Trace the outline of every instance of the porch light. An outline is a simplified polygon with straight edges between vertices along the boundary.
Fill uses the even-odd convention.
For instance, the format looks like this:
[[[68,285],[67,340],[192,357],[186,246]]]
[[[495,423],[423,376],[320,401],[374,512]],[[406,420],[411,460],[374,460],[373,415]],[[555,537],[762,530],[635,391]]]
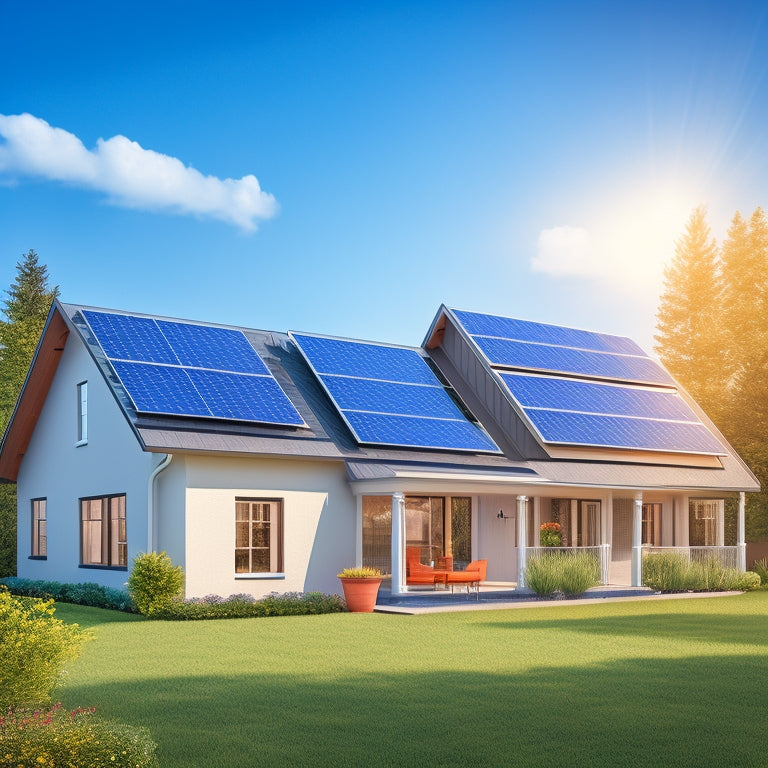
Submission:
[[[497,518],[503,520],[510,519],[511,516],[509,516],[505,515],[502,509],[500,509],[497,515]]]

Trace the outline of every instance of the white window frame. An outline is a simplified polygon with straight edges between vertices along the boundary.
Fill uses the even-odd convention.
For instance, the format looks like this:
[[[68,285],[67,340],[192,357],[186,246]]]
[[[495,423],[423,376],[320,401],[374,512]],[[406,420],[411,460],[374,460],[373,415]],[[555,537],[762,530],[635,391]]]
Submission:
[[[234,570],[236,579],[259,579],[284,578],[284,538],[283,533],[284,523],[283,498],[264,498],[242,497],[237,496],[235,500],[235,522],[234,553],[235,557]],[[254,512],[257,505],[269,505],[270,509],[269,532],[269,552],[270,566],[268,571],[261,571],[253,570],[253,552],[264,548],[253,545],[252,530]],[[238,546],[238,525],[248,524],[248,545]],[[248,551],[249,571],[238,571],[237,559],[239,554]],[[238,504],[248,504],[248,521],[238,520]]]
[[[41,498],[35,498],[31,500],[31,550],[30,559],[47,559],[47,499],[43,497]]]
[[[86,445],[88,441],[87,397],[87,380],[77,384],[77,436],[76,447]]]

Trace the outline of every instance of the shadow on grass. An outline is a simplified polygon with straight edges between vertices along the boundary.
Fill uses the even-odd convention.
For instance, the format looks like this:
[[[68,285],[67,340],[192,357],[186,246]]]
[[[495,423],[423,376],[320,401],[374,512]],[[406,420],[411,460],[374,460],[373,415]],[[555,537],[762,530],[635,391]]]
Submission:
[[[672,766],[676,767],[767,766],[768,725],[764,716],[764,690],[768,661],[764,654],[676,659],[635,659],[569,668],[540,668],[517,674],[479,674],[468,671],[401,673],[392,671],[365,677],[323,678],[323,669],[310,676],[233,674],[229,677],[170,678],[112,686],[72,684],[66,691],[67,704],[95,704],[109,718],[151,728],[163,766],[205,767],[352,766],[547,766]]]
[[[541,630],[574,631],[594,636],[618,636],[652,638],[666,638],[680,640],[750,645],[765,647],[768,643],[768,615],[750,615],[749,621],[744,621],[744,617],[734,614],[702,613],[672,614],[628,615],[594,616],[573,619],[564,617],[559,619],[529,620],[523,625],[525,629]],[[506,623],[490,622],[485,626],[495,631],[502,629],[521,629],[521,624],[511,621]]]

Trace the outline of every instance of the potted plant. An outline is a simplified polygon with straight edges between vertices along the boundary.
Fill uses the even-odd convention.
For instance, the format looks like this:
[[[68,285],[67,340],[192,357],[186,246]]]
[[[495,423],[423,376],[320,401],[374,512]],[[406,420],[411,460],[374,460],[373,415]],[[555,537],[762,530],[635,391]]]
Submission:
[[[337,574],[342,583],[345,599],[348,609],[352,612],[373,612],[376,602],[379,587],[382,580],[380,569],[365,567],[346,568]]]
[[[562,529],[560,524],[556,522],[546,522],[541,524],[540,529],[540,545],[543,547],[558,547],[562,546]]]

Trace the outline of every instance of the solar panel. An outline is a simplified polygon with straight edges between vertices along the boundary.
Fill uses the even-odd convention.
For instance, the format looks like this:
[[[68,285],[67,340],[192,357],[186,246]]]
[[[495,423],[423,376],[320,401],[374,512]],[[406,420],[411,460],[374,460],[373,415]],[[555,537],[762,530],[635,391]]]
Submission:
[[[291,335],[307,358],[311,360],[314,371],[319,374],[333,374],[406,383],[434,384],[438,382],[420,354],[410,349],[379,344],[293,333]]]
[[[369,413],[354,411],[346,411],[345,415],[353,430],[361,443],[398,446],[447,449],[453,449],[461,451],[498,452],[498,448],[478,425],[465,420],[432,419],[390,414]]]
[[[157,320],[157,325],[175,353],[180,364],[184,366],[224,371],[270,375],[268,370],[243,333],[237,330],[185,323]]]
[[[415,385],[326,375],[320,377],[329,393],[342,410],[353,410],[454,419],[464,419],[463,415],[442,386]]]
[[[524,408],[539,408],[611,415],[618,415],[693,422],[698,423],[699,419],[683,399],[675,391],[576,380],[559,377],[501,373],[501,378],[517,402]]]
[[[210,417],[211,413],[205,402],[195,388],[185,370],[181,368],[155,364],[114,361],[111,363],[138,412],[161,414]]]
[[[292,338],[359,443],[405,447],[499,453],[498,448],[479,425],[469,420],[453,400],[418,350],[387,345],[291,333]]]
[[[492,366],[580,375],[596,378],[674,386],[674,381],[667,372],[649,357],[639,357],[536,344],[482,336],[472,338]]]
[[[645,356],[643,350],[630,338],[534,322],[464,311],[454,310],[454,313],[468,333],[473,336],[484,336],[588,350],[621,353],[625,354]]]
[[[285,426],[305,426],[304,421],[243,333],[238,330],[84,309],[83,315],[139,413],[190,416],[242,421]]]
[[[303,421],[278,384],[272,377],[249,375],[197,369],[186,369],[187,374],[214,416],[227,419],[300,426]]]
[[[149,318],[84,310],[83,314],[106,356],[111,359],[176,365],[180,362],[153,319]]]
[[[589,446],[717,455],[725,455],[724,448],[703,424],[578,413],[540,409],[528,409],[526,413],[544,441],[548,443]]]

